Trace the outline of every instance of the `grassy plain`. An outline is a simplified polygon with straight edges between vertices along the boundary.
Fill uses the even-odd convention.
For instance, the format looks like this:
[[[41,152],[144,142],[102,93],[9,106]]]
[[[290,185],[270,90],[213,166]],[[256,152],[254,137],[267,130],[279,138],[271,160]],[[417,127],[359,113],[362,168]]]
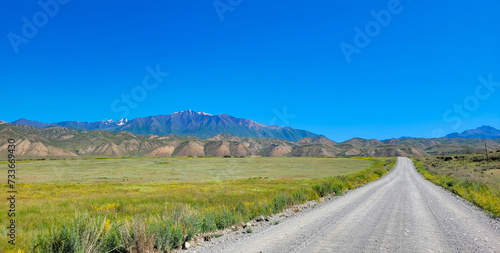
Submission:
[[[311,200],[330,193],[339,193],[376,179],[386,173],[395,159],[374,158],[364,159],[342,158],[135,158],[131,159],[100,159],[25,161],[18,164],[17,234],[18,238],[16,245],[27,252],[83,251],[94,248],[97,252],[129,252],[138,250],[136,245],[146,245],[151,250],[164,251],[177,247],[196,233],[211,231],[249,220],[259,215],[269,215],[280,211],[289,205]],[[0,218],[0,249],[12,249],[7,243],[7,217],[3,214]],[[0,208],[7,210],[7,201],[2,201]]]
[[[146,183],[201,182],[221,180],[246,179],[256,177],[275,179],[296,179],[317,178],[333,176],[354,172],[371,165],[370,161],[361,159],[281,157],[274,158],[262,157],[254,158],[163,158],[93,159],[62,160],[26,161],[19,165],[20,171],[18,176],[20,181],[24,183],[130,183]]]
[[[415,162],[416,167],[423,176],[434,183],[450,190],[465,199],[489,212],[495,217],[500,217],[500,152],[491,152],[487,162],[485,154],[461,154],[461,155],[418,157]]]
[[[489,153],[488,162],[484,153],[450,155],[444,156],[435,156],[419,157],[418,160],[425,164],[431,172],[447,176],[451,176],[463,180],[471,180],[489,185],[494,188],[500,190],[500,151]]]

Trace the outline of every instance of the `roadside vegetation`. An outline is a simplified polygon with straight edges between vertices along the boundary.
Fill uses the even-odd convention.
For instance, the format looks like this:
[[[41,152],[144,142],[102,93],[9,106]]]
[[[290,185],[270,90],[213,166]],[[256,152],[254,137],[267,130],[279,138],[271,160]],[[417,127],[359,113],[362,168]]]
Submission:
[[[500,152],[489,152],[489,161],[486,160],[485,154],[467,154],[448,156],[426,157],[418,157],[413,159],[417,170],[428,180],[449,190],[490,213],[493,217],[500,218]]]
[[[20,199],[18,240],[16,245],[27,252],[166,252],[182,246],[184,242],[192,240],[195,235],[214,231],[234,225],[240,225],[259,216],[267,216],[280,212],[287,207],[334,193],[339,194],[381,177],[390,170],[395,162],[395,158],[334,158],[330,159],[310,158],[301,158],[303,164],[313,164],[324,161],[359,164],[357,169],[331,176],[334,166],[323,174],[313,173],[309,174],[306,168],[293,176],[282,176],[287,174],[286,168],[279,167],[282,175],[273,169],[275,164],[287,163],[287,158],[265,158],[258,161],[262,176],[258,177],[253,176],[255,168],[249,157],[245,163],[240,157],[240,171],[234,179],[212,180],[208,177],[202,182],[185,181],[161,183],[155,180],[144,182],[124,183],[113,175],[105,175],[113,178],[110,183],[101,182],[91,183],[84,177],[63,177],[57,180],[68,180],[49,183],[46,178],[32,178],[32,183],[20,184]],[[4,229],[0,234],[2,249],[12,249],[6,242],[6,233]],[[183,159],[187,162],[211,161],[205,158],[200,159]],[[244,173],[244,165],[253,177],[241,178]],[[266,163],[272,164],[267,170],[273,171],[266,173]],[[112,159],[98,159],[102,161],[112,161]],[[2,224],[6,224],[7,220],[3,217]],[[60,169],[68,173],[67,168]],[[175,160],[163,159],[167,162]],[[205,165],[207,169],[214,167]],[[151,162],[147,158],[144,162]],[[164,163],[168,167],[171,163]]]

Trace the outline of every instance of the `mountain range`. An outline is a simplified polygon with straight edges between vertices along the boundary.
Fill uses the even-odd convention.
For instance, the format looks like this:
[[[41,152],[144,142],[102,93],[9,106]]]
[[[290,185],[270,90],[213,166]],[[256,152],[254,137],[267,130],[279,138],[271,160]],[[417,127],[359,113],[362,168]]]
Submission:
[[[469,130],[464,131],[461,133],[452,133],[445,136],[448,138],[479,138],[492,139],[496,139],[500,138],[500,130],[494,128],[490,126],[484,126]]]
[[[49,123],[20,119],[10,123],[0,122],[0,155],[6,158],[7,140],[11,138],[16,139],[16,153],[24,159],[39,158],[117,157],[144,156],[151,157],[206,156],[222,157],[227,156],[324,156],[328,157],[345,156],[398,156],[421,155],[438,155],[469,152],[484,152],[484,144],[486,143],[489,151],[500,150],[499,130],[488,126],[449,135],[442,138],[422,138],[404,137],[385,140],[354,138],[338,143],[314,133],[289,127],[269,126],[250,120],[233,117],[225,114],[215,115],[188,110],[172,114],[138,118],[131,120],[126,119],[92,122],[69,121]]]
[[[276,138],[294,142],[306,137],[314,137],[321,136],[305,130],[295,129],[290,127],[270,126],[258,123],[252,120],[234,117],[226,114],[214,115],[202,112],[195,112],[191,110],[187,110],[170,114],[136,118],[132,120],[124,119],[117,121],[112,120],[93,122],[67,121],[52,123],[46,123],[21,119],[9,123],[16,124],[33,126],[39,128],[44,128],[58,126],[65,127],[79,131],[86,130],[104,130],[113,132],[126,131],[136,134],[151,134],[161,136],[172,134],[177,135],[193,136],[200,138],[209,138],[221,133],[225,133],[239,137],[262,138]]]
[[[304,157],[309,156],[324,156],[328,157],[347,156],[390,156],[433,155],[472,152],[484,152],[484,142],[490,151],[500,150],[500,139],[436,138],[438,139],[410,138],[384,140],[353,138],[343,142],[337,143],[322,136],[312,137],[305,137],[295,142],[272,138],[259,138],[239,137],[228,134],[219,134],[210,138],[202,139],[192,136],[183,136],[170,134],[162,136],[147,134],[136,135],[126,131],[114,132],[99,130],[90,130],[78,131],[74,129],[58,126],[39,128],[33,126],[14,124],[0,124],[0,157],[7,157],[7,140],[11,138],[16,139],[16,153],[18,159],[63,158],[112,157],[151,157],[202,156],[214,157],[235,156],[261,156],[265,157],[284,156]]]

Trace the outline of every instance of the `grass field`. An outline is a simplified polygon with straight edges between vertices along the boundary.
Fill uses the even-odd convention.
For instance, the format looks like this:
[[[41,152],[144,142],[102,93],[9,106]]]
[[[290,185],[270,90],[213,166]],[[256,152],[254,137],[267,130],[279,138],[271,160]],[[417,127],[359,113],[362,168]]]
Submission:
[[[96,183],[100,182],[111,183],[148,183],[157,182],[161,183],[172,182],[201,182],[217,180],[240,179],[259,177],[274,179],[299,179],[329,177],[353,172],[371,165],[370,161],[361,159],[276,157],[278,158],[155,158],[109,159],[61,160],[25,161],[18,165],[20,170],[18,176],[20,181],[24,183],[52,183],[56,182],[67,183]]]
[[[259,215],[269,215],[280,211],[288,205],[315,199],[330,193],[340,193],[380,177],[392,167],[395,159],[311,158],[138,158],[134,159],[101,159],[26,161],[18,163],[17,236],[17,246],[26,251],[51,252],[93,248],[98,251],[123,252],[133,251],[133,245],[149,245],[150,249],[165,250],[177,247],[196,233],[211,231],[249,220]],[[3,229],[0,229],[0,249],[13,249],[7,243],[7,217],[3,214],[0,219]],[[7,201],[2,201],[1,207],[7,211]]]
[[[500,152],[491,152],[489,155],[489,162],[486,161],[486,157],[484,153],[470,154],[463,154],[444,156],[435,156],[419,157],[418,160],[425,164],[431,172],[464,180],[471,180],[477,182],[486,184],[500,191]]]
[[[415,159],[415,163],[416,167],[423,176],[432,182],[445,188],[457,194],[463,198],[491,213],[495,217],[500,217],[500,152],[489,153],[489,161],[486,160],[485,154],[465,154],[449,156],[425,157],[419,157]]]

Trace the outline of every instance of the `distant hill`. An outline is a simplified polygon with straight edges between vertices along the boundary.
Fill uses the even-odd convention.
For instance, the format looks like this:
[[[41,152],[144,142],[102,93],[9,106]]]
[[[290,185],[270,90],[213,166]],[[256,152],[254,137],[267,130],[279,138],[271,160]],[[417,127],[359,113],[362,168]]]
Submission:
[[[17,120],[9,123],[13,124],[26,125],[33,126],[39,128],[43,128],[51,126],[55,126],[57,124],[49,123],[45,123],[37,121],[33,121],[22,118]]]
[[[13,124],[26,125],[33,126],[39,128],[45,128],[50,127],[59,126],[77,129],[84,130],[112,130],[126,123],[128,123],[128,119],[122,119],[116,122],[112,120],[104,121],[91,122],[69,121],[65,121],[54,123],[47,123],[36,121],[29,120],[21,118],[17,120],[9,123]]]
[[[486,144],[489,151],[495,151],[500,149],[500,139],[492,139],[470,138],[458,138],[460,137],[449,138],[443,137],[445,138],[434,138],[430,139],[424,138],[411,138],[395,139],[383,140],[384,144],[390,145],[407,146],[421,149],[426,153],[430,155],[436,155],[451,154],[471,152],[484,152],[484,145]]]
[[[322,136],[317,136],[319,137],[306,137],[296,142],[299,143],[316,143],[331,144],[333,145],[337,143],[327,138]]]
[[[136,134],[152,134],[160,136],[169,135],[169,134],[194,136],[200,138],[209,138],[224,133],[239,137],[262,138],[275,138],[290,141],[297,141],[305,137],[318,137],[319,135],[308,131],[286,127],[264,125],[248,119],[238,118],[225,114],[217,115],[213,115],[202,112],[195,112],[191,110],[187,110],[170,114],[136,118],[132,120],[124,119],[117,121],[110,120],[106,121],[90,122],[68,121],[53,123],[46,123],[21,119],[10,123],[33,126],[40,128],[44,128],[54,126],[59,126],[79,130],[102,130],[114,132],[127,131]]]
[[[345,144],[349,144],[353,146],[366,147],[374,146],[378,145],[382,145],[384,144],[380,141],[376,139],[370,139],[356,138],[352,138],[348,140],[342,143]]]
[[[77,158],[106,156],[111,157],[143,156],[150,157],[201,156],[217,157],[232,156],[290,156],[301,157],[320,156],[327,157],[380,156],[441,155],[471,152],[484,152],[485,143],[489,151],[500,151],[500,138],[494,138],[498,130],[485,126],[448,137],[440,138],[419,138],[407,137],[384,140],[355,138],[339,143],[304,130],[275,126],[267,126],[250,120],[233,117],[225,114],[213,116],[214,115],[189,110],[172,114],[138,118],[130,120],[88,122],[70,121],[55,123],[46,123],[21,119],[14,122],[0,124],[0,157],[6,157],[6,147],[8,138],[16,138],[16,151],[20,158]],[[475,136],[488,137],[490,138],[474,138]]]
[[[348,142],[336,143],[324,137],[306,137],[296,142],[292,142],[280,139],[239,137],[227,134],[220,134],[210,138],[202,139],[192,136],[183,136],[170,134],[162,136],[147,134],[136,135],[127,131],[113,132],[101,130],[90,130],[80,131],[60,126],[41,128],[26,125],[0,124],[0,157],[7,157],[8,138],[16,138],[16,151],[18,159],[43,158],[74,158],[97,157],[157,157],[200,156],[219,157],[230,156],[261,156],[265,157],[286,156],[326,156],[330,157],[341,156],[393,156],[426,155],[421,149],[404,145],[387,145],[378,143],[371,140],[357,139],[355,143],[373,143],[373,146],[352,144]]]
[[[490,126],[482,126],[475,129],[467,130],[460,133],[457,132],[446,135],[445,137],[450,138],[475,138],[492,139],[496,139],[500,138],[500,130]]]

